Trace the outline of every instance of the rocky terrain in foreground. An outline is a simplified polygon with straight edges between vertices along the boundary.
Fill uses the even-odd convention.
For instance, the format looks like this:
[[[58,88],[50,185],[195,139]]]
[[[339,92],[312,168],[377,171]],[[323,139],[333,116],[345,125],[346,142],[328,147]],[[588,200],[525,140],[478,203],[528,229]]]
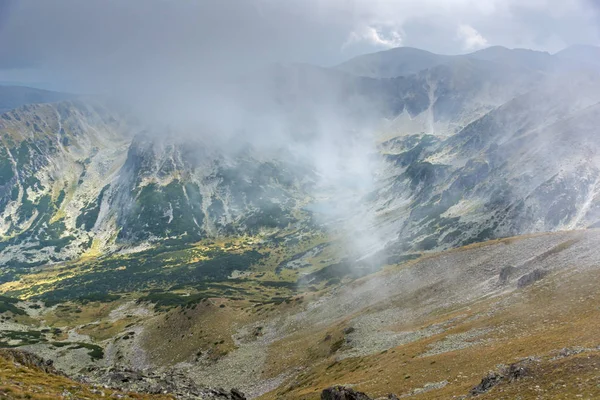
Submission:
[[[518,392],[523,399],[536,398],[541,393],[549,399],[581,395],[587,399],[598,395],[599,339],[597,334],[598,306],[597,290],[599,230],[589,230],[508,238],[429,255],[387,268],[378,273],[348,282],[344,287],[333,286],[277,304],[261,304],[214,298],[194,306],[175,306],[167,309],[143,312],[141,306],[118,300],[113,303],[79,305],[80,313],[63,314],[64,322],[53,322],[55,310],[42,311],[47,325],[63,325],[55,340],[33,342],[35,308],[16,303],[28,316],[16,316],[2,322],[6,328],[21,332],[23,336],[12,334],[12,344],[39,354],[53,354],[54,365],[83,381],[127,390],[153,393],[160,387],[183,399],[206,386],[228,388],[218,395],[237,396],[237,387],[250,398],[317,399],[327,387],[343,384],[377,399],[387,396],[426,398],[509,398]],[[90,359],[90,349],[72,344],[76,337],[83,343],[98,343],[104,353],[100,359]],[[98,315],[92,323],[76,323],[92,313]],[[109,327],[103,320],[102,313],[113,316]],[[111,329],[102,341],[97,340],[104,329]]]
[[[53,361],[44,359],[26,351],[9,349],[0,349],[0,364],[2,368],[0,375],[0,397],[9,399],[16,398],[28,398],[32,399],[61,398],[92,399],[100,398],[123,399],[133,398],[138,399],[179,399],[186,400],[196,399],[219,400],[246,400],[244,394],[234,389],[230,390],[202,388],[180,377],[152,374],[144,375],[138,372],[127,370],[120,371],[114,368],[101,375],[101,379],[93,380],[88,377],[81,377],[74,381],[69,379],[65,374],[53,367]]]

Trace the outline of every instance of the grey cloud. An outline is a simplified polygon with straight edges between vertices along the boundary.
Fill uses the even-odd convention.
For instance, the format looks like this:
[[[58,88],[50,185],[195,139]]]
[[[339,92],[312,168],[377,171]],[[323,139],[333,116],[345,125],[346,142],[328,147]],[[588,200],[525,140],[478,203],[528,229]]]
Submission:
[[[273,62],[306,62],[321,65],[333,65],[358,54],[380,50],[396,43],[448,54],[465,52],[464,43],[457,39],[456,31],[461,24],[473,27],[491,45],[531,47],[552,51],[573,43],[599,43],[595,3],[590,0],[576,0],[566,3],[559,0],[292,0],[285,1],[269,0],[238,1],[216,0],[181,1],[147,0],[54,0],[0,0],[0,69],[37,67],[41,80],[54,80],[72,91],[118,91],[163,90],[175,86],[199,90],[219,76],[228,76],[252,70]]]
[[[326,24],[298,1],[293,2],[295,7],[288,8],[279,3],[263,1],[251,2],[218,1],[170,2],[157,0],[137,1],[89,1],[61,0],[52,2],[24,0],[10,10],[0,38],[0,49],[4,60],[12,60],[8,67],[42,64],[59,76],[67,74],[72,80],[85,84],[90,77],[97,82],[123,84],[137,76],[145,80],[180,78],[198,79],[207,74],[227,73],[246,70],[271,62],[334,61],[331,55],[337,53],[344,34],[335,32],[335,26]]]

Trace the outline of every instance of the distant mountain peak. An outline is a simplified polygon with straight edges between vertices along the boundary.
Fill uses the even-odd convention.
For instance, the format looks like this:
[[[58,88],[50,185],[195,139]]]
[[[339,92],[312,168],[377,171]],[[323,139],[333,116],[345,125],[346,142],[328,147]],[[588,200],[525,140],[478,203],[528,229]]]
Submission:
[[[555,56],[564,59],[591,64],[600,65],[600,47],[592,45],[582,44],[576,44],[568,47],[556,53]]]
[[[410,75],[418,72],[442,64],[455,56],[439,55],[428,51],[410,47],[398,47],[388,50],[382,51],[375,53],[362,55],[349,60],[335,67],[338,71],[343,71],[355,75],[376,78],[391,78]]]

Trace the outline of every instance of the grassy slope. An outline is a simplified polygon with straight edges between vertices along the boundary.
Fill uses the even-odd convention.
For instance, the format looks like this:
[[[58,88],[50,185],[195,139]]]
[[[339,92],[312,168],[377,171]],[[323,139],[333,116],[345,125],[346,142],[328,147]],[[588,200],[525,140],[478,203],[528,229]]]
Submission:
[[[307,366],[298,377],[279,389],[260,397],[264,399],[318,399],[322,389],[333,384],[354,384],[355,388],[376,397],[390,393],[409,394],[432,383],[448,381],[444,388],[421,392],[416,399],[446,399],[468,394],[471,388],[478,384],[486,373],[501,364],[510,364],[527,357],[536,357],[529,376],[511,383],[504,383],[479,398],[530,399],[543,398],[547,399],[596,398],[600,396],[600,334],[597,329],[600,318],[600,299],[597,294],[600,271],[596,270],[575,272],[571,270],[558,273],[525,289],[490,298],[478,300],[456,309],[440,309],[424,318],[388,327],[400,331],[417,330],[437,324],[447,324],[444,332],[389,349],[377,354],[339,359],[333,347],[343,336],[342,329],[347,326],[350,319],[321,329],[289,337],[271,347],[268,376],[280,373],[281,354],[288,354],[283,364],[292,365],[303,364]],[[561,349],[579,347],[591,349],[578,355],[555,360]],[[392,301],[381,308],[411,307],[405,303],[399,304]],[[479,331],[484,334],[459,340],[460,335]],[[452,343],[465,347],[454,350],[448,346]],[[442,353],[429,355],[432,349],[441,349]]]

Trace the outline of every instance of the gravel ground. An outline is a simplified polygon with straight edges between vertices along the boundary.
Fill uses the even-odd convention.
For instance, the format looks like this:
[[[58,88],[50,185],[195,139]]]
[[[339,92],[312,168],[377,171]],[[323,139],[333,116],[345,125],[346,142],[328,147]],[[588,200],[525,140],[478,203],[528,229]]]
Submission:
[[[84,369],[85,367],[95,365],[88,354],[89,350],[85,348],[73,349],[69,349],[66,347],[53,347],[48,344],[41,344],[37,344],[19,347],[19,349],[29,351],[45,359],[50,359],[54,361],[54,367],[70,376],[73,376],[79,373],[81,369]]]
[[[414,389],[409,393],[400,396],[400,398],[403,398],[422,394],[433,390],[437,390],[445,387],[449,382],[445,380],[443,381],[431,383],[426,383],[423,387]]]
[[[487,342],[485,339],[477,340],[473,340],[490,333],[494,330],[486,328],[484,329],[474,329],[463,333],[447,335],[444,339],[433,344],[429,350],[421,355],[419,357],[425,357],[450,352],[466,348]]]
[[[243,327],[233,338],[237,349],[229,353],[224,357],[215,362],[203,359],[197,364],[182,364],[192,379],[199,385],[213,387],[237,388],[251,398],[256,397],[278,387],[292,372],[288,373],[266,380],[256,379],[260,375],[267,356],[266,348],[275,340],[281,337],[275,323],[270,323],[256,323]],[[248,340],[249,337],[255,337],[251,334],[258,325],[262,327],[262,335],[253,340]]]
[[[350,349],[343,352],[339,357],[340,359],[370,355],[376,353],[404,344],[412,342],[444,332],[446,326],[452,323],[450,321],[445,323],[432,325],[419,330],[398,332],[391,330],[390,326],[396,324],[406,319],[406,313],[401,309],[396,308],[363,315],[353,319],[350,324],[355,330],[351,333],[346,335],[347,345]]]

